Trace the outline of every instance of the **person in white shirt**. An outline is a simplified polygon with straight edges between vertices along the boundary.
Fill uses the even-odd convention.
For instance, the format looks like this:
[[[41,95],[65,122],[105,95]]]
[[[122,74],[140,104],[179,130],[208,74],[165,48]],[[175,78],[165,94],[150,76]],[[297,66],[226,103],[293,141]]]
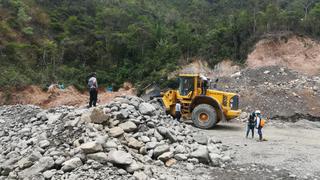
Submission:
[[[179,99],[176,103],[175,108],[175,114],[176,118],[180,123],[181,113],[181,105]]]
[[[88,85],[90,97],[89,102],[89,108],[93,106],[95,107],[97,102],[98,89],[98,85],[96,75],[96,73],[92,73],[91,77],[88,81]]]
[[[203,75],[200,75],[201,81],[202,79],[202,84],[201,89],[202,91],[201,90],[201,95],[206,95],[206,92],[208,88],[208,78]]]

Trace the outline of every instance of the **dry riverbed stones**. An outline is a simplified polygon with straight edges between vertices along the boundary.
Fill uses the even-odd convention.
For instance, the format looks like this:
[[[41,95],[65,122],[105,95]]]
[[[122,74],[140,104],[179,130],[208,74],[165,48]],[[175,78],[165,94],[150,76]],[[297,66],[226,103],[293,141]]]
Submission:
[[[175,121],[172,117],[165,114],[156,100],[145,102],[137,96],[116,97],[112,102],[104,106],[90,109],[63,106],[47,110],[43,110],[35,106],[21,105],[0,107],[0,125],[4,128],[0,129],[0,179],[153,179],[161,179],[162,170],[155,170],[159,167],[174,169],[174,176],[178,176],[179,172],[188,171],[196,166],[224,166],[233,159],[229,155],[228,148],[219,141],[206,136],[198,129],[186,124]]]

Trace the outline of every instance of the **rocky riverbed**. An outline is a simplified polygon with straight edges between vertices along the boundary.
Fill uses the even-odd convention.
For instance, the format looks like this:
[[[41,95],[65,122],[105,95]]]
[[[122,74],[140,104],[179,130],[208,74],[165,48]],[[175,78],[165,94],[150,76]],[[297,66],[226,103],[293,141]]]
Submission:
[[[64,106],[46,110],[30,105],[0,106],[0,123],[1,127],[0,134],[0,179],[115,179],[135,179],[139,180],[156,179],[168,180],[173,179],[253,179],[262,177],[268,179],[295,179],[290,172],[270,166],[250,162],[246,164],[234,165],[236,148],[226,144],[216,136],[209,135],[206,131],[196,128],[191,125],[178,122],[164,113],[157,101],[146,102],[135,96],[116,97],[112,102],[106,105],[89,109]]]
[[[89,109],[76,109],[72,107],[60,107],[47,110],[43,110],[38,107],[29,105],[4,106],[0,107],[0,123],[2,127],[0,131],[0,165],[1,179],[134,179],[162,179],[167,176],[177,177],[177,173],[172,174],[165,170],[162,174],[156,168],[170,168],[176,166],[187,171],[200,167],[226,167],[232,160],[232,155],[227,146],[217,139],[208,137],[199,130],[189,125],[175,121],[172,117],[164,114],[158,103],[154,101],[148,103],[137,97],[131,96],[114,98],[114,101],[105,106]],[[186,175],[181,173],[182,177]]]

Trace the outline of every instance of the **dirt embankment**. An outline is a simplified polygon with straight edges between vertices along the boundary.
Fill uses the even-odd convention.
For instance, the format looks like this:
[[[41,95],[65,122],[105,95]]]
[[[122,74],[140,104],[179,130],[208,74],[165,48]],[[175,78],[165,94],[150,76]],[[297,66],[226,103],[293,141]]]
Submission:
[[[257,43],[253,52],[249,55],[246,63],[248,67],[235,76],[232,81],[231,86],[241,94],[243,107],[247,110],[251,108],[256,107],[263,109],[268,112],[271,117],[277,117],[281,119],[288,116],[291,118],[287,119],[293,121],[300,119],[319,120],[320,114],[320,95],[319,91],[320,87],[320,43],[309,38],[294,36],[278,39],[264,39]]]
[[[21,90],[17,90],[9,94],[5,92],[0,92],[0,105],[28,104],[38,105],[43,108],[49,108],[61,106],[74,106],[78,107],[82,106],[87,105],[89,98],[88,92],[82,92],[78,91],[74,86],[70,86],[65,89],[52,88],[47,91],[42,90],[39,86],[29,86]],[[114,97],[124,95],[135,95],[135,90],[132,86],[128,87],[126,84],[126,88],[123,88],[116,92],[105,92],[103,89],[99,90],[98,99],[98,104],[105,104],[111,101]]]
[[[293,37],[278,39],[266,39],[262,40],[256,44],[254,51],[249,55],[247,60],[247,64],[249,68],[256,68],[268,66],[282,66],[309,75],[316,75],[320,73],[320,43],[313,40],[309,38],[304,37],[292,36]]]

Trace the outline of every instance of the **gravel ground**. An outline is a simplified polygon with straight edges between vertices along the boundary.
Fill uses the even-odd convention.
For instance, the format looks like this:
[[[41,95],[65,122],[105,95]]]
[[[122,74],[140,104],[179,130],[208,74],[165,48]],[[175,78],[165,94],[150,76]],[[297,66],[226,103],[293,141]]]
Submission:
[[[234,150],[234,164],[242,166],[246,164],[256,163],[260,165],[271,166],[277,171],[281,169],[287,170],[290,173],[288,177],[297,177],[300,179],[308,179],[312,178],[319,179],[320,169],[320,164],[319,160],[320,156],[319,152],[320,146],[320,141],[316,138],[320,136],[320,123],[303,120],[293,123],[274,121],[276,122],[269,122],[263,130],[264,136],[268,141],[260,142],[257,141],[258,135],[253,139],[245,139],[245,132],[246,124],[235,120],[234,121],[220,124],[214,129],[205,131],[207,135],[216,137],[220,139]],[[241,174],[241,179],[246,176]],[[255,175],[252,175],[254,180]],[[247,177],[251,177],[249,174]]]

